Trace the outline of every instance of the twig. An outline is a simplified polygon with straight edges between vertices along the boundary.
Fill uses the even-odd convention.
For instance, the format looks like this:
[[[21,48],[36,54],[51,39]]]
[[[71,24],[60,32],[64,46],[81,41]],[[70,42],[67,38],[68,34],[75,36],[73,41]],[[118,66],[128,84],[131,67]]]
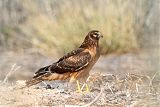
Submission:
[[[91,102],[87,104],[82,106],[74,105],[65,105],[65,107],[89,107],[90,106],[97,101],[103,92],[104,90],[104,88],[101,88],[99,95],[92,101]]]
[[[111,87],[107,81],[107,85],[110,90],[112,93],[113,95],[114,93]]]
[[[151,88],[153,88],[152,83],[153,85],[153,81],[157,73],[157,71],[150,80],[149,87],[149,93],[151,93]]]
[[[151,86],[155,77],[157,73],[157,71],[150,80],[149,86]]]
[[[13,73],[21,67],[19,65],[17,68],[15,63],[14,66],[13,64],[11,69],[6,76],[3,81],[3,83],[7,83],[6,82],[11,74]]]
[[[105,88],[101,87],[101,90],[99,94],[94,100],[87,104],[82,107],[86,107],[90,106],[98,100],[102,93],[103,93],[104,89]]]
[[[136,82],[136,88],[137,94],[139,92],[138,85]]]

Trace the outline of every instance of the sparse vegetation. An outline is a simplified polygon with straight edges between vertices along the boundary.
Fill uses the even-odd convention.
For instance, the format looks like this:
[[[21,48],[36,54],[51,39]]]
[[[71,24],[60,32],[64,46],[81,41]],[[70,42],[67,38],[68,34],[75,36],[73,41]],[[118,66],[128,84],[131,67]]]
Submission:
[[[22,88],[24,89],[18,88],[21,84],[13,85],[1,84],[0,87],[1,91],[0,92],[1,97],[0,98],[0,104],[7,106],[39,106],[52,106],[71,107],[75,106],[78,107],[96,107],[100,106],[113,107],[125,107],[130,106],[137,107],[142,106],[140,107],[148,106],[152,105],[152,107],[157,107],[159,104],[159,99],[155,96],[159,96],[160,94],[158,90],[160,86],[158,85],[160,84],[151,84],[149,83],[154,83],[157,77],[157,74],[152,77],[147,76],[143,75],[125,74],[123,79],[118,77],[120,76],[110,74],[102,75],[96,73],[91,75],[88,84],[90,84],[91,92],[89,93],[80,93],[76,92],[74,88],[66,87],[68,83],[58,83],[61,88],[51,89],[45,89],[40,86],[37,86],[41,88],[37,88],[33,87],[27,88]],[[11,95],[13,96],[11,97],[7,97]],[[75,87],[74,83],[73,86],[71,87]]]
[[[135,1],[131,0],[126,1],[120,0],[113,1],[109,0],[94,1],[88,0],[76,1],[72,0],[65,2],[65,0],[56,1],[50,0],[41,1],[35,0],[36,1],[29,0],[25,1],[17,0],[8,1],[2,0],[0,3],[6,7],[0,7],[3,14],[1,18],[2,21],[0,23],[2,25],[0,28],[1,41],[0,42],[3,47],[8,49],[19,50],[35,48],[39,49],[42,52],[54,54],[60,53],[62,54],[78,46],[88,31],[92,29],[98,29],[103,33],[104,37],[103,41],[101,43],[102,49],[102,53],[115,52],[128,52],[136,50],[140,47],[136,37],[140,40],[140,38],[136,35],[143,34],[142,30],[138,31],[146,22],[149,13],[146,12],[150,9],[150,7],[153,3],[146,0]]]
[[[160,56],[159,39],[159,30],[160,26],[159,15],[160,15],[159,8],[159,0],[78,0],[68,0],[70,1],[62,0],[0,0],[0,11],[1,15],[0,20],[0,86],[0,106],[12,106],[16,107],[43,106],[82,107],[80,106],[87,107],[89,106],[94,107],[102,106],[113,107],[147,107],[145,106],[159,107],[160,103],[160,76],[159,72],[160,66],[159,60]],[[63,54],[79,46],[83,40],[87,32],[92,29],[96,29],[102,32],[104,37],[102,41],[100,41],[102,54],[106,54],[101,57],[92,70],[89,82],[89,85],[91,89],[91,93],[79,93],[75,91],[74,84],[72,84],[74,89],[68,89],[68,83],[61,81],[55,81],[51,83],[54,89],[46,89],[40,84],[29,88],[19,89],[24,82],[33,76],[34,71],[41,67],[52,63],[58,59]],[[108,53],[124,53],[122,54],[112,54],[105,56]]]

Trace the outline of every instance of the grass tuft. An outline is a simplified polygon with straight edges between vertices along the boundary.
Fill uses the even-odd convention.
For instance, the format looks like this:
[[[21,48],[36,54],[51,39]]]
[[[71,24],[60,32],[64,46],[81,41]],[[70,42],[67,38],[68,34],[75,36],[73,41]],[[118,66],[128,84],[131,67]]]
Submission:
[[[87,1],[77,1],[79,2],[71,1],[66,2],[62,1],[45,1],[41,2],[29,0],[27,1],[19,2],[20,7],[27,15],[23,18],[22,22],[15,24],[9,31],[5,37],[14,41],[7,41],[10,47],[14,49],[16,47],[11,47],[14,44],[16,44],[17,50],[20,49],[36,48],[42,50],[42,52],[50,54],[62,54],[68,52],[68,50],[71,50],[80,45],[86,35],[90,30],[95,29],[101,31],[104,36],[104,40],[100,41],[102,49],[102,53],[105,54],[109,52],[115,52],[120,53],[133,51],[139,48],[139,46],[137,42],[135,24],[135,12],[133,11],[136,7],[136,2],[130,1],[123,2],[117,0],[114,2],[110,0],[108,1],[103,0],[101,1],[93,2],[89,0]]]

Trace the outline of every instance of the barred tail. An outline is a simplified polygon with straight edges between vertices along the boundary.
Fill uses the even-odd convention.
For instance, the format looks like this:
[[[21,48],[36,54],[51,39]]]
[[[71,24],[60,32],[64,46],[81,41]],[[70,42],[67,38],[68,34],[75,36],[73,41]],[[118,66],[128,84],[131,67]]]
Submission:
[[[31,80],[26,81],[26,86],[29,87],[33,85],[35,85],[43,81],[42,78],[34,78]]]
[[[46,73],[42,75],[37,76],[39,77],[35,77],[32,79],[25,82],[27,83],[25,83],[27,87],[29,87],[33,85],[35,85],[43,81],[44,79],[44,77],[46,77],[50,75],[50,73]]]

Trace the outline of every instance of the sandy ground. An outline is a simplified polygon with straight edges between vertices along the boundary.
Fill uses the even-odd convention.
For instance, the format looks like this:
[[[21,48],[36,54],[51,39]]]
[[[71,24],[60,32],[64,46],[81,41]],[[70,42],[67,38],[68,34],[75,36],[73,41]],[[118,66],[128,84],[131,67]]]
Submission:
[[[20,107],[41,106],[50,106],[71,107],[75,106],[90,107],[100,107],[98,106],[104,107],[108,106],[109,107],[145,107],[147,106],[158,107],[160,103],[159,104],[160,99],[159,86],[160,84],[150,84],[152,80],[145,76],[143,76],[131,74],[126,75],[125,78],[120,79],[114,75],[104,75],[98,74],[94,74],[90,76],[90,81],[88,81],[88,85],[90,86],[90,92],[86,92],[84,87],[83,92],[77,92],[75,84],[69,84],[68,86],[68,82],[55,81],[52,85],[55,86],[51,89],[47,89],[43,86],[45,85],[39,85],[41,84],[29,88],[25,88],[21,89],[22,85],[20,83],[25,81],[17,81],[17,84],[7,84],[1,83],[0,88],[0,104],[1,106],[16,107]],[[58,84],[58,87],[54,87],[57,86],[54,84]]]
[[[5,53],[5,58],[1,55],[1,61],[0,70],[2,75],[0,75],[1,79],[0,86],[0,106],[17,107],[43,106],[48,106],[71,107],[76,106],[89,107],[107,107],[105,106],[112,107],[151,107],[149,106],[155,107],[159,107],[160,103],[159,78],[160,77],[158,73],[152,72],[153,70],[149,61],[143,53],[138,55],[134,54],[114,55],[102,56],[92,70],[89,80],[87,83],[90,88],[90,92],[85,92],[85,87],[83,92],[77,92],[76,85],[75,83],[70,84],[66,81],[56,81],[49,83],[52,85],[52,89],[46,89],[44,84],[39,84],[35,86],[27,88],[21,88],[25,79],[30,79],[36,69],[41,66],[46,65],[54,61],[47,57],[39,55],[21,55],[10,53]],[[81,82],[81,86],[83,85]]]

